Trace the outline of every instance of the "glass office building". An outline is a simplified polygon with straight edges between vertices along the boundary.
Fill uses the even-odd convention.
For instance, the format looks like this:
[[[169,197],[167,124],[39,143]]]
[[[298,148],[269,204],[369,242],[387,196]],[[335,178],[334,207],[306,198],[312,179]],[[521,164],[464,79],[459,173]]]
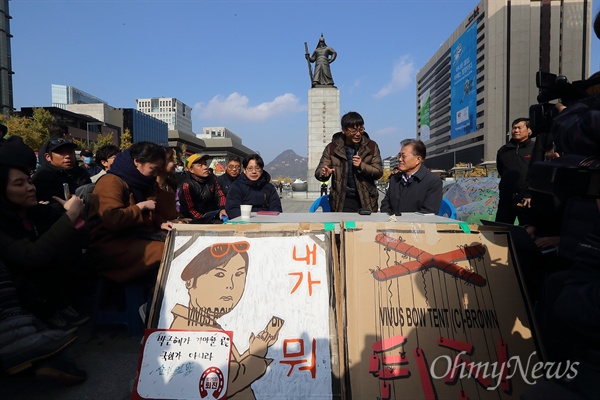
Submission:
[[[68,104],[95,104],[99,103],[108,104],[107,102],[72,86],[52,84],[51,86],[52,94],[52,106],[64,109],[66,109]]]
[[[168,146],[168,126],[165,122],[134,109],[128,108],[130,109],[122,109],[123,113],[123,131],[128,128],[133,138],[133,143],[137,143],[143,141],[147,141],[155,143],[165,147]]]

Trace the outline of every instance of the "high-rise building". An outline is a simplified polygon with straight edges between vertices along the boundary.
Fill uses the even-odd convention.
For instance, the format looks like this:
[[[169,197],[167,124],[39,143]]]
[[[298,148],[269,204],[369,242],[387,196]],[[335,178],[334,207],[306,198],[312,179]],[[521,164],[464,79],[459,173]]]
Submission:
[[[12,71],[11,48],[10,19],[13,19],[9,14],[9,0],[0,0],[0,112],[8,117],[13,110],[13,98],[12,75],[15,73]]]
[[[167,123],[169,130],[177,130],[183,133],[193,135],[192,131],[191,108],[182,102],[175,98],[167,98],[161,97],[159,98],[152,98],[136,99],[137,110],[154,117]]]
[[[98,104],[100,103],[108,105],[109,104],[105,101],[74,87],[65,85],[51,84],[52,98],[52,106],[64,109],[68,109],[67,105],[80,104]]]
[[[537,102],[536,72],[540,70],[566,76],[571,82],[589,77],[590,43],[592,0],[482,0],[417,74],[417,136],[427,144],[427,167],[439,169],[449,169],[459,162],[476,164],[495,160],[497,149],[507,142],[512,120],[529,115],[529,106]]]

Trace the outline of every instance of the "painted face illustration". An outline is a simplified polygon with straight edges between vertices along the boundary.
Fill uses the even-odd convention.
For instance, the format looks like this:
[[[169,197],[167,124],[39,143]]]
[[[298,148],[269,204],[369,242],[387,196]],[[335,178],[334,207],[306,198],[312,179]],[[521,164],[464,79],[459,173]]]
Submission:
[[[241,298],[244,290],[247,273],[247,264],[240,254],[237,254],[227,262],[202,275],[197,278],[196,287],[189,288],[190,303],[193,307],[198,308],[224,309],[228,311],[232,309],[237,305]]]

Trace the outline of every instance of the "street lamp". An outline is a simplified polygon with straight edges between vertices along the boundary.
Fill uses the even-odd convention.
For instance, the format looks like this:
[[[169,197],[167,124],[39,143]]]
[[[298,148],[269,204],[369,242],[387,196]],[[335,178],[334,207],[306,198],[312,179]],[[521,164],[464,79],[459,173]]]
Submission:
[[[102,122],[87,122],[86,125],[86,147],[90,148],[89,147],[89,127],[92,126],[103,126],[106,124]]]

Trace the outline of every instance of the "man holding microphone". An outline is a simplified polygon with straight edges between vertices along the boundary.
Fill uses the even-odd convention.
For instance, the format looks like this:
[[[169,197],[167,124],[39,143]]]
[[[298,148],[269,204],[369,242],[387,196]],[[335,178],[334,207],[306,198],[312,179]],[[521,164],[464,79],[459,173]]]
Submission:
[[[342,131],[334,134],[331,141],[324,150],[318,166],[315,171],[315,178],[322,182],[326,181],[331,178],[331,186],[329,199],[331,210],[335,212],[356,212],[360,209],[367,209],[373,212],[378,212],[378,190],[374,182],[383,175],[382,161],[377,143],[370,139],[364,128],[364,121],[361,115],[356,112],[349,112],[341,118]]]

